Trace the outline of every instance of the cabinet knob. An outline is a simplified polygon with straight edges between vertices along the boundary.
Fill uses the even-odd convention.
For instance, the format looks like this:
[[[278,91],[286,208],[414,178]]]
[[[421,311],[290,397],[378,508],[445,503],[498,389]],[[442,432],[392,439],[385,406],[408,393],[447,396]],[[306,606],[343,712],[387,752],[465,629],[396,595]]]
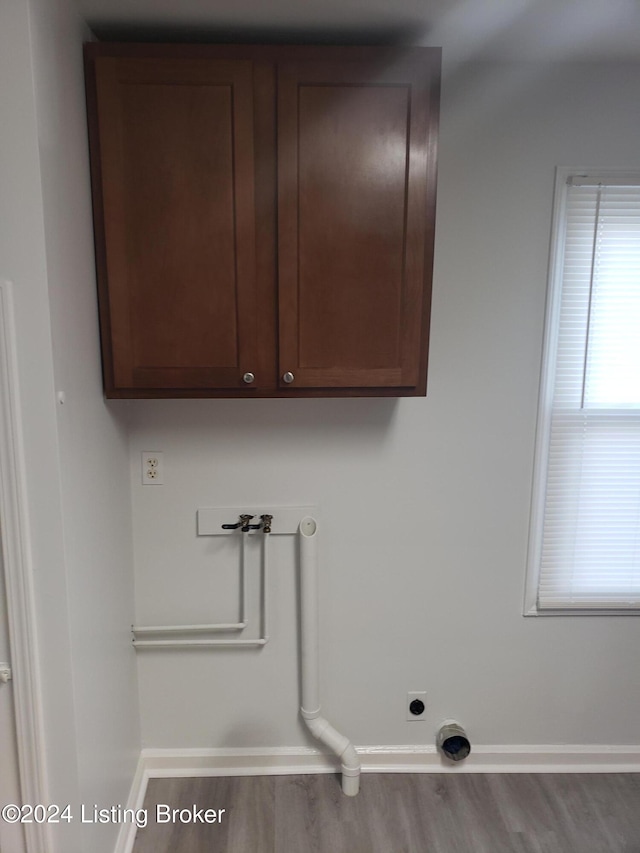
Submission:
[[[289,384],[293,382],[295,377],[293,373],[288,371],[286,372],[285,372],[282,378],[285,383]]]
[[[248,384],[250,384],[255,380],[255,376],[254,373],[250,372],[246,372],[243,376],[243,381]]]

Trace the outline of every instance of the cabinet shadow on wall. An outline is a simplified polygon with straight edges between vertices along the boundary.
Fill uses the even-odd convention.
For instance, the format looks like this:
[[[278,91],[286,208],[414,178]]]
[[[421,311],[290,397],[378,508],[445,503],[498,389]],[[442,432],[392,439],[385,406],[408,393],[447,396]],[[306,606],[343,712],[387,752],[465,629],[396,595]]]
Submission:
[[[361,437],[382,438],[388,433],[397,414],[399,398],[314,398],[310,399],[254,399],[250,400],[224,399],[171,399],[163,400],[105,401],[108,407],[120,421],[123,414],[131,426],[162,436],[175,433],[184,439],[210,431],[217,433],[234,433],[295,434],[321,431],[327,438],[337,435],[357,435]],[[404,405],[416,406],[425,405],[425,397],[404,399]]]

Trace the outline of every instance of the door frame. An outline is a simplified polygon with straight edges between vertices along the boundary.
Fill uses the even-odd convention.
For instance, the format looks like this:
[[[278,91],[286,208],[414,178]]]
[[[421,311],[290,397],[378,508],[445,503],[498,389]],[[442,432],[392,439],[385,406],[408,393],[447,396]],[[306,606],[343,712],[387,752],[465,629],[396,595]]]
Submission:
[[[19,384],[12,283],[0,278],[0,520],[11,664],[14,675],[12,682],[15,714],[20,789],[23,803],[48,804],[46,777],[44,725],[38,661],[37,627],[33,576],[19,389]],[[24,824],[27,853],[47,853],[51,849],[49,832],[46,824]]]

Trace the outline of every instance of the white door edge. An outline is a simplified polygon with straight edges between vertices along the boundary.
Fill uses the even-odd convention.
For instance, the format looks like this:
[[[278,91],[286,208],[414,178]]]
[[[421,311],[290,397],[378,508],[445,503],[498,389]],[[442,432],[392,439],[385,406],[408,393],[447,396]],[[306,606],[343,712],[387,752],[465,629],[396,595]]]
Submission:
[[[26,493],[24,454],[23,450],[12,287],[10,282],[0,279],[0,519],[10,646],[16,723],[18,758],[22,802],[31,804],[48,803],[45,766],[44,731],[37,649],[36,617]],[[28,853],[50,853],[51,841],[46,824],[25,824],[25,834]]]

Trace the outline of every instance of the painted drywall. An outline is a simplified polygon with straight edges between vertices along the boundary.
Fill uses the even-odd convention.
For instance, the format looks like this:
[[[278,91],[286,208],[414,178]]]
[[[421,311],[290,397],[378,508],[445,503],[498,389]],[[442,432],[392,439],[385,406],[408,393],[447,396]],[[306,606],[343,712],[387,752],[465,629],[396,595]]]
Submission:
[[[570,164],[612,168],[640,168],[640,114],[629,106],[640,98],[640,65],[463,64],[444,70],[436,251],[428,398],[399,400],[137,401],[131,407],[131,462],[136,574],[136,617],[139,625],[227,620],[236,615],[235,557],[230,543],[195,536],[196,509],[201,506],[317,503],[321,509],[320,548],[321,684],[324,713],[357,744],[431,743],[438,723],[449,716],[462,720],[475,744],[640,743],[640,682],[635,674],[640,620],[632,617],[525,618],[522,614],[536,411],[555,165]],[[310,743],[299,720],[295,554],[293,540],[273,540],[272,623],[270,644],[262,651],[142,651],[138,653],[143,741],[149,747],[220,747],[297,745]],[[164,451],[165,485],[141,486],[140,451]],[[427,690],[426,722],[406,722],[406,691]]]
[[[64,394],[64,404],[55,402],[61,474],[60,482],[74,697],[79,788],[82,802],[92,807],[126,803],[140,748],[138,700],[135,661],[130,639],[133,602],[131,515],[125,406],[107,406],[103,398],[100,366],[82,55],[82,43],[89,35],[72,0],[31,0],[32,53],[34,69],[48,285],[51,316],[55,394]],[[103,853],[113,850],[119,827],[114,823],[82,827],[82,850]]]
[[[128,453],[121,413],[111,411],[103,402],[100,377],[81,54],[82,27],[73,3],[18,0],[0,8],[0,105],[3,129],[0,141],[0,275],[13,282],[32,562],[34,574],[49,803],[71,804],[77,816],[79,803],[110,805],[126,801],[139,749],[137,694],[134,662],[129,641],[133,591]],[[118,825],[91,827],[76,821],[51,827],[52,853],[103,853],[113,850]],[[55,401],[58,389],[67,395],[64,408]]]

